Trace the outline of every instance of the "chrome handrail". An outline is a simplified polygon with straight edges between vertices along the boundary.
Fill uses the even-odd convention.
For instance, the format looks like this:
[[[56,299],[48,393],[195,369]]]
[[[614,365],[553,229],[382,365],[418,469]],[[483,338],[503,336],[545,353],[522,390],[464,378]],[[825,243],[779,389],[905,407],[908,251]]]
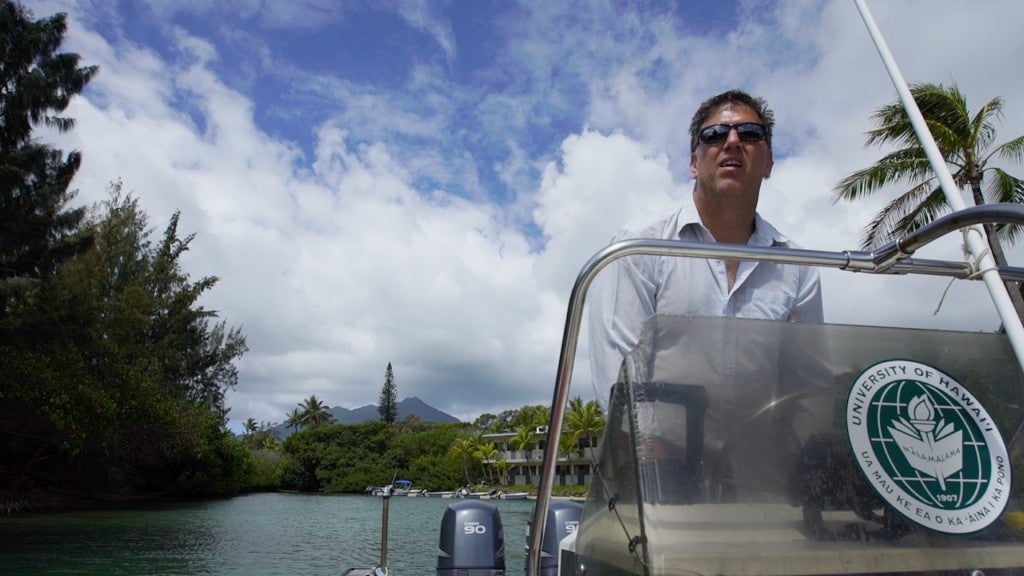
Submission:
[[[946,234],[975,224],[998,223],[1024,224],[1024,206],[1013,204],[990,204],[968,208],[937,219],[913,233],[871,252],[861,251],[832,252],[774,247],[758,247],[743,245],[648,239],[627,240],[609,245],[591,257],[581,270],[571,291],[558,366],[548,431],[549,439],[544,450],[541,478],[529,536],[527,566],[529,576],[538,576],[540,571],[541,549],[557,464],[558,447],[568,398],[586,293],[598,273],[614,260],[633,255],[646,255],[747,260],[826,267],[858,272],[885,274],[924,274],[966,279],[977,278],[971,263],[912,259],[911,254]],[[999,267],[999,272],[1004,281],[1024,281],[1024,267]]]

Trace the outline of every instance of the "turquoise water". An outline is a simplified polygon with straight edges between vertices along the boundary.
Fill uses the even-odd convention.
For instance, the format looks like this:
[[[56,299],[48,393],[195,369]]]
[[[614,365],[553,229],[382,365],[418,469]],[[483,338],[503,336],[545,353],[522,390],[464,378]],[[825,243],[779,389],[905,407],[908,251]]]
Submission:
[[[0,575],[54,575],[59,574],[106,575],[338,575],[353,567],[369,567],[379,562],[382,501],[378,497],[292,494],[256,494],[225,500],[133,511],[98,511],[0,518]],[[395,576],[435,574],[439,527],[446,506],[458,499],[392,497],[389,506],[389,573]],[[533,507],[533,501],[490,500],[500,511],[505,533],[507,571],[511,574],[523,574],[525,528]]]

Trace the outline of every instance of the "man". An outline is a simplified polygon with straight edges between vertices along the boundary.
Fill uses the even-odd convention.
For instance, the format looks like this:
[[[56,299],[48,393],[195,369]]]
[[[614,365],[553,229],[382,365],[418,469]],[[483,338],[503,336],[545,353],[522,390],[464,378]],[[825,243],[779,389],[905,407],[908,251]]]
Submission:
[[[599,275],[589,299],[591,371],[598,398],[606,402],[609,388],[616,380],[623,357],[637,345],[645,321],[655,313],[695,316],[735,317],[810,322],[821,322],[823,317],[818,274],[814,268],[795,265],[650,256],[634,256],[617,260]],[[762,180],[769,178],[773,164],[771,141],[774,118],[764,100],[736,90],[714,96],[700,105],[691,123],[691,172],[694,179],[693,198],[676,213],[637,232],[622,231],[613,239],[647,238],[789,247],[793,244],[756,212]]]

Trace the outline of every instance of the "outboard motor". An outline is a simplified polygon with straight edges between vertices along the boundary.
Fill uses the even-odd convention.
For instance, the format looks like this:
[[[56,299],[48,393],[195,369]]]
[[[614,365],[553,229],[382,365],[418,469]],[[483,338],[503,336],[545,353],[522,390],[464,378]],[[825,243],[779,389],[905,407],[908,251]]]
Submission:
[[[563,539],[572,534],[578,529],[583,509],[582,504],[572,501],[559,500],[550,502],[545,521],[545,528],[540,557],[540,576],[559,576],[560,546]],[[528,522],[526,541],[528,546],[531,539],[530,533],[532,521]],[[527,563],[529,563],[529,554],[527,554]],[[530,566],[526,566],[527,572]]]
[[[437,576],[505,576],[505,556],[503,527],[497,507],[492,504],[476,500],[468,500],[448,505],[443,517],[440,534],[437,567]]]

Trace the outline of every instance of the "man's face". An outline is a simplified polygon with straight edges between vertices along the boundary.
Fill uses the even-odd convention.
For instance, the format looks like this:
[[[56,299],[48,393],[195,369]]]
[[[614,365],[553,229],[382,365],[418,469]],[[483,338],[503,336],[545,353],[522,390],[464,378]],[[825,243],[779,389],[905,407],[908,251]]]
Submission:
[[[747,141],[741,140],[737,131],[732,129],[725,141],[717,143],[699,143],[695,152],[691,156],[691,174],[697,182],[698,189],[710,194],[749,193],[757,194],[762,180],[770,175],[773,163],[772,154],[765,141]],[[712,113],[703,124],[702,128],[717,124],[761,123],[760,119],[753,110],[742,104],[727,103]]]

